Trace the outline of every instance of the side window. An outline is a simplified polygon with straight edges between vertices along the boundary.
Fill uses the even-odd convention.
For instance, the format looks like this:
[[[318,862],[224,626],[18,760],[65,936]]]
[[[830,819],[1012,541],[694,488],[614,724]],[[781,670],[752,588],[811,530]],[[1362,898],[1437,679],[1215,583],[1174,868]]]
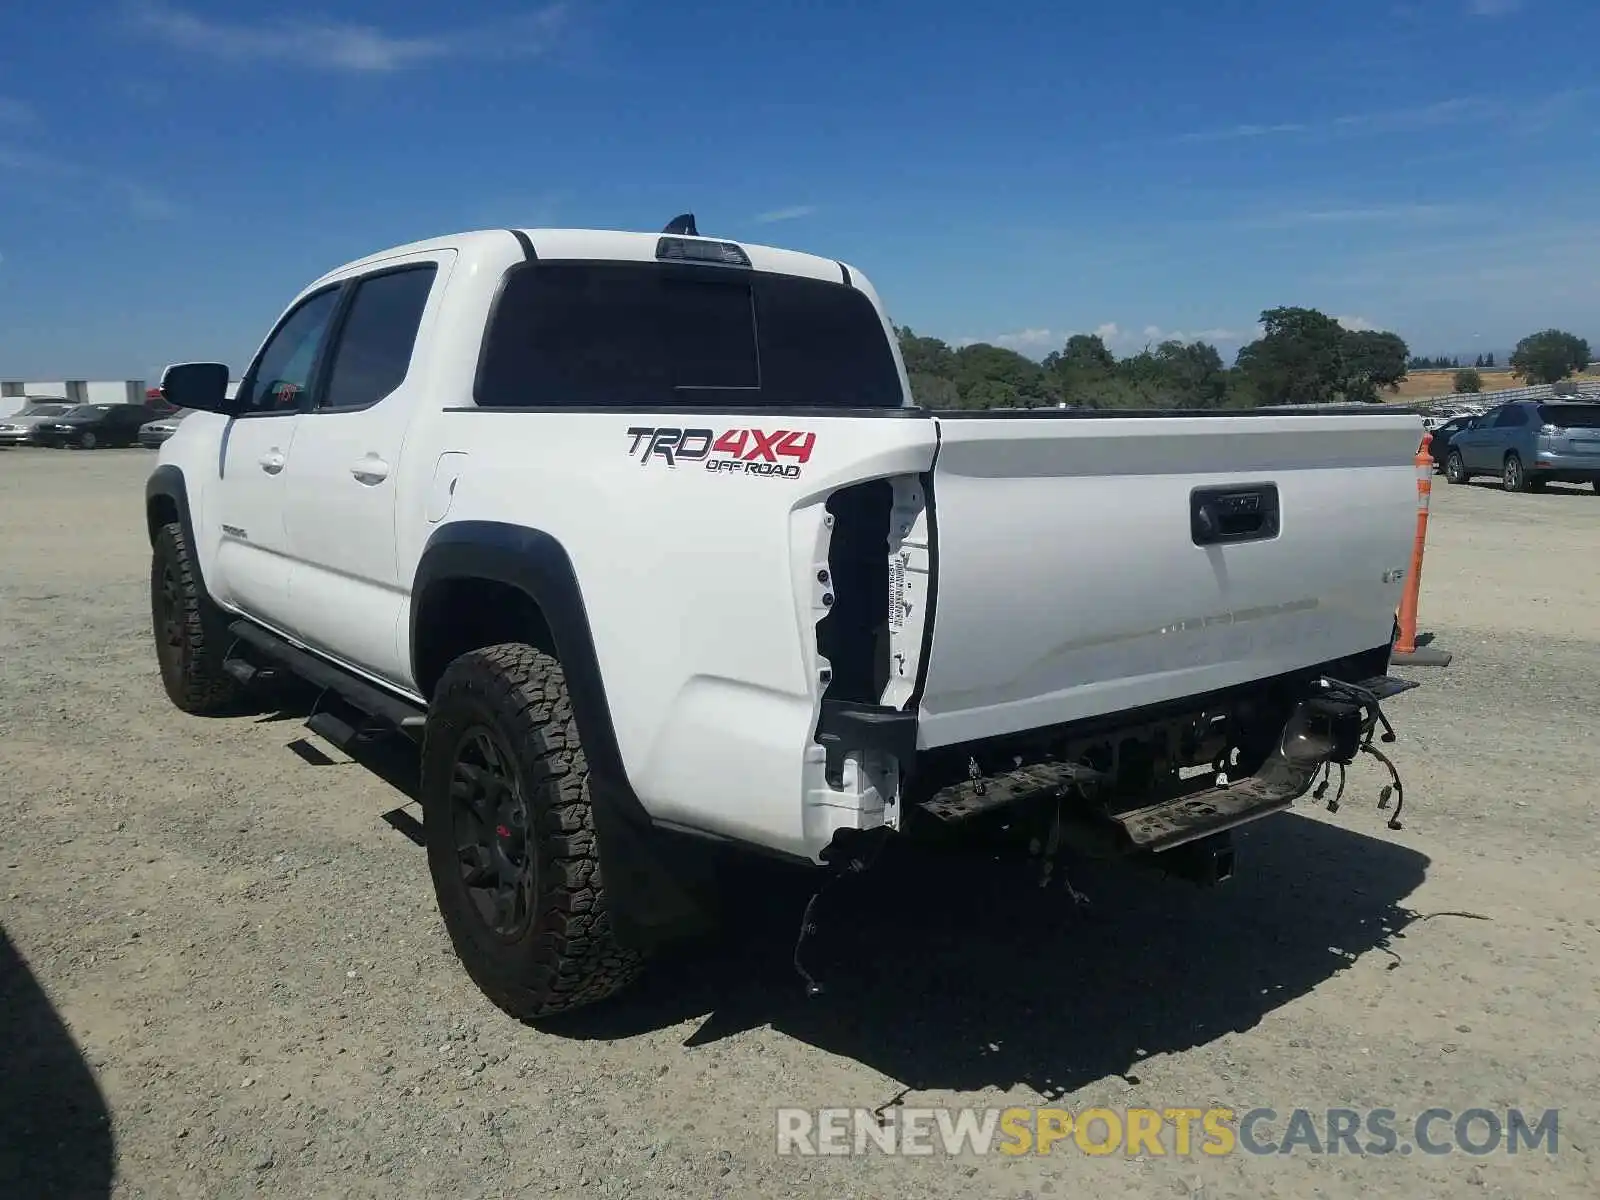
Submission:
[[[1527,423],[1526,415],[1523,409],[1517,406],[1507,406],[1501,413],[1496,423],[1496,428],[1510,428],[1522,426]]]
[[[424,311],[437,273],[435,263],[375,275],[359,282],[334,349],[328,385],[319,405],[319,409],[353,409],[374,406],[400,386],[407,374]]]
[[[339,288],[333,287],[309,297],[289,316],[266,345],[246,390],[241,388],[241,413],[294,412],[310,385],[319,350],[338,300]]]

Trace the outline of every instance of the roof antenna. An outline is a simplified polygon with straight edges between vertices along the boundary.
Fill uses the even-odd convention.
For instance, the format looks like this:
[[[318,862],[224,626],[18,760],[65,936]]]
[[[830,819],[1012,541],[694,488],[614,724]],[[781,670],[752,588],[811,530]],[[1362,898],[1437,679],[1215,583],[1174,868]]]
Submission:
[[[694,214],[690,213],[684,213],[674,218],[663,230],[663,234],[690,236],[699,236],[696,226]]]

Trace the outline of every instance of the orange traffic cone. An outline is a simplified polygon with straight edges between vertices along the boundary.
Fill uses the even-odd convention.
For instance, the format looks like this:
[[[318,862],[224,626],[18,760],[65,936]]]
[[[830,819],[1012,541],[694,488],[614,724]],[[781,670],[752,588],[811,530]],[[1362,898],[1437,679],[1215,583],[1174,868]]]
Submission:
[[[1396,621],[1397,633],[1392,647],[1391,664],[1399,665],[1447,667],[1454,657],[1447,652],[1417,645],[1417,617],[1434,463],[1429,450],[1433,435],[1425,431],[1416,459],[1418,502],[1415,537],[1410,568],[1406,578]]]

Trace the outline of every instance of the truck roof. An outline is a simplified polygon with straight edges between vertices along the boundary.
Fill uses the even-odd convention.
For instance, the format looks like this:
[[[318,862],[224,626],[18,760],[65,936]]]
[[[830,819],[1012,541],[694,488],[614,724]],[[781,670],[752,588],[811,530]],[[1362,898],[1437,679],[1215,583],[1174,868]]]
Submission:
[[[539,227],[472,230],[391,247],[344,264],[326,273],[313,287],[333,277],[395,257],[451,248],[466,256],[490,255],[502,258],[515,238],[526,237],[538,258],[655,261],[658,243],[664,236],[708,244],[731,243],[743,250],[756,270],[850,283],[859,282],[858,273],[841,261],[807,253],[726,238],[653,232]]]

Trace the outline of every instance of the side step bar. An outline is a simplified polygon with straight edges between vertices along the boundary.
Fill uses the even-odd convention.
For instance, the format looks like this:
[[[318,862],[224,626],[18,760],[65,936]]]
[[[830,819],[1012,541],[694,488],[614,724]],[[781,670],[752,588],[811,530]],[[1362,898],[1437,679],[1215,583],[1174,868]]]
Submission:
[[[364,714],[392,726],[413,737],[419,737],[426,722],[426,711],[417,705],[383,690],[326,662],[280,637],[247,621],[239,620],[229,626],[230,634],[293,674],[334,693]],[[249,680],[255,673],[246,676],[241,668],[227,667],[230,674]]]

